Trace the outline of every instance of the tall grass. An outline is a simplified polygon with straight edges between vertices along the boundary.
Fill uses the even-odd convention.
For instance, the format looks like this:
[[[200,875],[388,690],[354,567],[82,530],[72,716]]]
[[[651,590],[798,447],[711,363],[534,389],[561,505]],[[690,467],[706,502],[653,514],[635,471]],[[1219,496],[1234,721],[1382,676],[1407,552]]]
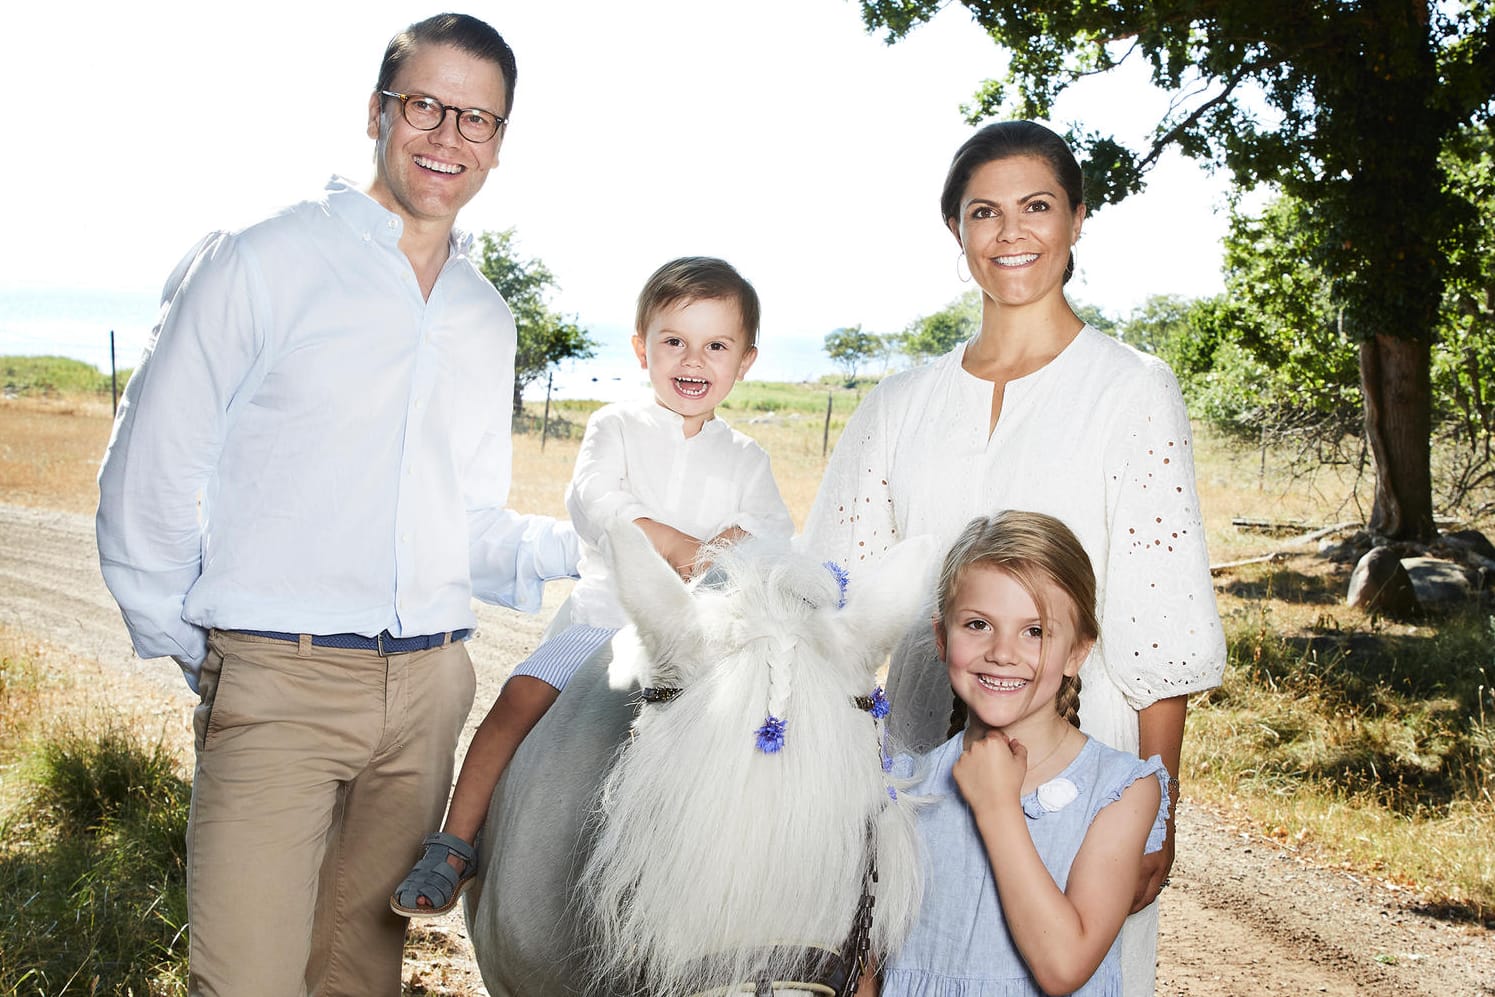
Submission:
[[[24,731],[14,724],[0,730],[0,747],[23,784],[9,792],[0,821],[0,898],[0,997],[57,997],[99,994],[169,997],[185,993],[185,833],[191,787],[179,774],[179,762],[162,743],[148,744],[117,720],[94,721],[69,728]],[[0,701],[9,709],[36,701],[42,687],[34,663],[7,655],[0,670]]]
[[[1230,656],[1223,686],[1194,699],[1183,774],[1197,795],[1238,807],[1271,836],[1417,891],[1430,906],[1449,916],[1495,925],[1495,799],[1495,620],[1477,608],[1455,613],[1428,627],[1342,631],[1331,623],[1316,632],[1283,627],[1268,601],[1239,605],[1225,617]]]

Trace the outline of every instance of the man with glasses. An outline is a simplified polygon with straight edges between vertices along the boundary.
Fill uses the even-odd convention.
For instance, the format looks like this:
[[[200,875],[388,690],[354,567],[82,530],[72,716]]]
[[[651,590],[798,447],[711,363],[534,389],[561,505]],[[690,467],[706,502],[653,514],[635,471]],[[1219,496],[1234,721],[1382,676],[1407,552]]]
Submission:
[[[141,657],[173,656],[202,700],[194,715],[197,758],[188,842],[190,993],[206,995],[399,995],[405,919],[389,911],[388,896],[446,803],[457,737],[471,705],[475,678],[463,643],[474,624],[471,596],[534,612],[546,580],[573,574],[577,547],[567,524],[507,511],[515,326],[507,305],[474,265],[453,221],[496,165],[516,82],[513,54],[493,28],[469,16],[440,15],[413,25],[390,41],[369,105],[368,133],[375,143],[375,176],[364,190],[335,177],[320,196],[239,232],[211,234],[183,260],[167,283],[157,332],[125,395],[101,474],[98,537],[102,569]]]

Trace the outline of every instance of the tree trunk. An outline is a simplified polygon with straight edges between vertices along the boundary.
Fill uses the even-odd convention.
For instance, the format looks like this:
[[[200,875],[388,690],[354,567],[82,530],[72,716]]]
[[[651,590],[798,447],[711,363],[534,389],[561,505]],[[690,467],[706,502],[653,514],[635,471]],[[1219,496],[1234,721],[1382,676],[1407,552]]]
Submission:
[[[1434,537],[1429,446],[1431,422],[1430,343],[1380,334],[1361,342],[1360,363],[1366,434],[1376,468],[1376,491],[1369,526],[1371,532],[1391,539],[1425,541]]]
[[[517,418],[523,415],[523,403],[522,394],[525,385],[517,377],[514,381],[513,388],[512,417]]]

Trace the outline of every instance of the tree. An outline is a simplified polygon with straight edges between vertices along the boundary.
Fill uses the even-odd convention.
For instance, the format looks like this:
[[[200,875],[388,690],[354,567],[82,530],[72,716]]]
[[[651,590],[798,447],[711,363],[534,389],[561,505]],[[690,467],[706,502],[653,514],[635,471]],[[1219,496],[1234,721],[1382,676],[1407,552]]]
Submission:
[[[1340,314],[1330,296],[1331,279],[1311,259],[1306,240],[1315,229],[1314,207],[1284,196],[1271,202],[1256,218],[1235,213],[1226,242],[1226,294],[1214,307],[1215,323],[1198,323],[1178,356],[1167,356],[1186,384],[1193,380],[1191,401],[1200,400],[1212,421],[1231,408],[1232,396],[1249,397],[1273,430],[1289,427],[1321,450],[1335,446],[1348,427],[1360,428],[1358,351],[1340,330]],[[1456,135],[1443,156],[1447,187],[1458,203],[1471,206],[1438,240],[1444,261],[1445,287],[1430,356],[1431,427],[1434,491],[1446,506],[1466,505],[1475,514],[1492,501],[1488,494],[1495,481],[1495,266],[1495,241],[1488,222],[1495,214],[1495,137],[1481,128]],[[1228,343],[1244,349],[1258,366],[1258,372],[1233,384],[1223,375],[1220,349]],[[1208,387],[1197,376],[1203,368],[1187,354],[1194,343],[1212,343]]]
[[[1288,446],[1294,465],[1364,461],[1364,453],[1344,445],[1364,428],[1356,345],[1343,333],[1341,313],[1330,298],[1328,278],[1310,261],[1315,209],[1285,196],[1271,201],[1258,217],[1235,212],[1225,242],[1225,292],[1218,297],[1192,302],[1176,297],[1151,298],[1126,325],[1127,339],[1144,348],[1150,347],[1173,367],[1194,412],[1219,427],[1239,435]]]
[[[1011,57],[1006,79],[985,82],[965,112],[973,122],[998,111],[1006,116],[1046,118],[1058,93],[1079,78],[1108,71],[1132,56],[1147,60],[1153,82],[1176,97],[1140,153],[1097,131],[1070,135],[1085,164],[1092,210],[1141,189],[1146,172],[1169,146],[1231,173],[1242,190],[1269,183],[1317,212],[1309,246],[1312,260],[1329,279],[1328,294],[1343,333],[1358,343],[1365,430],[1378,475],[1370,528],[1385,536],[1418,540],[1434,534],[1429,463],[1431,418],[1430,357],[1445,280],[1437,244],[1462,213],[1438,158],[1444,146],[1464,125],[1489,121],[1495,89],[1495,43],[1490,0],[1364,0],[1352,3],[1305,3],[1295,0],[1083,0],[1035,6],[1026,0],[963,0],[973,17]],[[945,0],[862,0],[864,23],[895,41],[946,6]]]
[[[974,336],[980,326],[982,308],[980,291],[972,288],[937,312],[916,319],[908,325],[899,338],[903,352],[917,364],[944,354],[960,343]]]
[[[1152,295],[1118,325],[1115,333],[1122,341],[1139,350],[1162,358],[1177,370],[1178,365],[1173,358],[1180,350],[1183,342],[1194,337],[1188,318],[1196,301],[1177,295]]]
[[[1366,453],[1346,444],[1363,430],[1357,345],[1346,337],[1330,292],[1331,280],[1311,258],[1310,239],[1320,225],[1313,217],[1316,208],[1283,195],[1268,203],[1256,216],[1234,211],[1226,243],[1224,294],[1194,301],[1173,296],[1152,297],[1121,324],[1123,340],[1165,359],[1177,374],[1193,412],[1222,429],[1290,445],[1305,464],[1364,461]],[[1475,518],[1495,505],[1495,241],[1488,219],[1495,216],[1495,136],[1487,129],[1470,129],[1455,135],[1442,156],[1450,194],[1469,207],[1439,239],[1445,264],[1445,289],[1431,352],[1432,485],[1440,506]]]
[[[478,262],[480,271],[503,295],[513,313],[517,331],[513,409],[515,415],[522,413],[522,395],[525,388],[563,360],[592,358],[597,345],[584,328],[549,310],[546,298],[558,286],[549,268],[539,259],[520,260],[514,228],[499,232],[484,232],[479,238]]]
[[[863,332],[860,324],[855,326],[839,328],[825,336],[824,348],[829,358],[840,366],[844,372],[847,386],[854,385],[861,364],[879,355],[882,348],[882,337],[872,333]]]
[[[1070,304],[1077,317],[1100,332],[1114,336],[1118,330],[1118,322],[1107,314],[1098,306],[1070,298]]]
[[[1450,188],[1471,210],[1463,213],[1450,236],[1445,256],[1448,273],[1438,351],[1434,353],[1432,379],[1435,387],[1434,418],[1447,445],[1441,449],[1448,461],[1435,478],[1443,483],[1447,502],[1466,501],[1475,516],[1495,506],[1495,235],[1489,220],[1495,217],[1495,132],[1487,129],[1467,129],[1444,149]]]

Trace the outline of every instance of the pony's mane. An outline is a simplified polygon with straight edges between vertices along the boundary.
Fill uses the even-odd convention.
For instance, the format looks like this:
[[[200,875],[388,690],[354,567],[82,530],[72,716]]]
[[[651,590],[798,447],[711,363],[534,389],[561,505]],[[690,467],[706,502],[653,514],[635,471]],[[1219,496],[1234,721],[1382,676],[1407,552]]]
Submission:
[[[639,598],[625,599],[649,654],[642,685],[679,681],[682,692],[669,703],[646,706],[600,793],[597,842],[581,878],[600,978],[638,978],[644,993],[673,997],[759,978],[783,979],[808,946],[837,952],[845,942],[863,890],[870,848],[876,852],[878,878],[872,947],[884,954],[900,941],[917,910],[919,865],[912,813],[880,765],[880,725],[852,701],[873,691],[873,673],[907,620],[869,620],[856,614],[856,592],[846,593],[837,572],[785,547],[748,542],[715,554],[719,587],[701,585],[657,619],[639,611]],[[782,721],[782,743],[765,743],[761,729],[770,716]],[[923,575],[902,566],[902,585],[922,585]],[[886,600],[872,599],[869,614],[887,617]]]

